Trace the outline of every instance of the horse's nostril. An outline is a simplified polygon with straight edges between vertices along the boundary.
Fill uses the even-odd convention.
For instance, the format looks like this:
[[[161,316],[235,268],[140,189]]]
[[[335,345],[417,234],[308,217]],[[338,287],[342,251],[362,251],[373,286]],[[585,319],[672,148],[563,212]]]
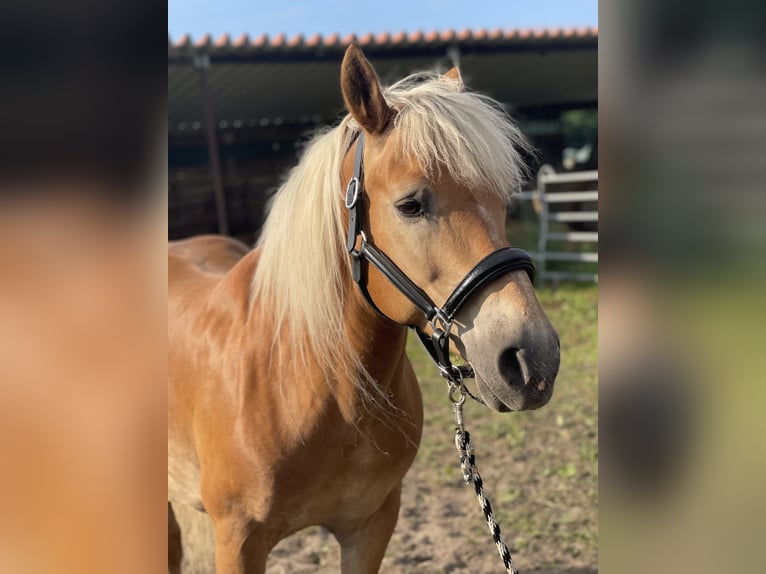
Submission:
[[[519,349],[511,347],[503,351],[500,355],[498,364],[500,373],[507,383],[514,387],[523,387],[525,383],[525,374],[519,359]]]

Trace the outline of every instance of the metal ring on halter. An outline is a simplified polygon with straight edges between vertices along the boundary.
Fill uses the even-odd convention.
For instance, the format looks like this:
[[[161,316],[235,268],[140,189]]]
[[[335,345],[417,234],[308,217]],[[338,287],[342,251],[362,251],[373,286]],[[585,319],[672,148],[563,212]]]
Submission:
[[[355,206],[358,199],[359,193],[359,179],[355,176],[348,181],[345,200],[345,205],[347,209],[351,209]],[[353,185],[353,196],[351,193]]]
[[[451,369],[457,380],[460,384],[462,387],[463,383],[462,382],[464,378],[464,372],[460,367],[459,365],[451,365]]]
[[[448,390],[448,397],[451,402],[456,406],[461,406],[465,403],[466,397],[466,393],[464,389],[462,384],[451,384]],[[455,393],[458,393],[456,398]]]
[[[446,379],[452,384],[456,383],[453,371],[448,367],[446,367],[440,364],[436,364],[437,367],[441,376]]]
[[[462,382],[464,378],[463,372],[459,366],[450,364],[449,366],[445,366],[438,364],[436,365],[439,370],[441,376],[448,380],[451,384],[463,386]]]

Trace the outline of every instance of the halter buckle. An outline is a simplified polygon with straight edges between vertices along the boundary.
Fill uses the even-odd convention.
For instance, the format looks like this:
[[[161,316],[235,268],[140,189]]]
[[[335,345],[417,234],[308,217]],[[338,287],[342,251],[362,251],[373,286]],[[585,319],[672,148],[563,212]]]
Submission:
[[[447,336],[449,336],[451,330],[452,324],[451,320],[447,317],[442,308],[437,307],[433,316],[429,321],[433,330],[440,328],[444,331]]]
[[[350,179],[347,185],[345,200],[345,207],[350,210],[354,208],[357,202],[359,194],[359,179],[355,176]]]

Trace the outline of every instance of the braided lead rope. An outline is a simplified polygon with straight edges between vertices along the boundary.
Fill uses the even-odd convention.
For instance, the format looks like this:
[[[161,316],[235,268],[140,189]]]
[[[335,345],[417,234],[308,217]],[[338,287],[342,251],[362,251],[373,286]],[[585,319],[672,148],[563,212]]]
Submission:
[[[483,482],[476,465],[475,457],[469,431],[464,430],[462,414],[462,406],[465,400],[464,390],[451,388],[449,393],[449,397],[453,404],[456,421],[455,445],[459,453],[464,482],[468,484],[473,483],[474,491],[494,542],[505,567],[507,574],[520,574],[513,565],[511,554],[503,539],[500,527],[495,519],[489,499],[484,495]]]

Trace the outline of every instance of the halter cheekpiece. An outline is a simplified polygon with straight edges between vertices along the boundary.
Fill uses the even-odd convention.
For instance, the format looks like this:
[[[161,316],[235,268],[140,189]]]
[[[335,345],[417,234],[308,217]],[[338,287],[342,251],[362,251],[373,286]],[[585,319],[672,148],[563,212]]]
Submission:
[[[524,270],[534,282],[535,267],[529,254],[523,250],[511,247],[502,248],[489,254],[476,265],[455,288],[442,307],[438,307],[428,295],[417,285],[387,256],[368,241],[363,229],[361,202],[364,192],[363,169],[364,133],[359,131],[354,162],[354,172],[346,187],[345,205],[349,212],[349,226],[346,246],[351,258],[353,278],[369,303],[384,316],[368,293],[364,262],[372,264],[405,296],[422,312],[431,325],[432,333],[430,337],[417,326],[411,325],[438,368],[441,375],[451,382],[456,383],[465,378],[474,378],[473,368],[469,365],[454,366],[449,359],[449,337],[454,318],[466,301],[482,287],[493,280],[514,270]],[[361,238],[360,247],[356,248],[358,238]]]

